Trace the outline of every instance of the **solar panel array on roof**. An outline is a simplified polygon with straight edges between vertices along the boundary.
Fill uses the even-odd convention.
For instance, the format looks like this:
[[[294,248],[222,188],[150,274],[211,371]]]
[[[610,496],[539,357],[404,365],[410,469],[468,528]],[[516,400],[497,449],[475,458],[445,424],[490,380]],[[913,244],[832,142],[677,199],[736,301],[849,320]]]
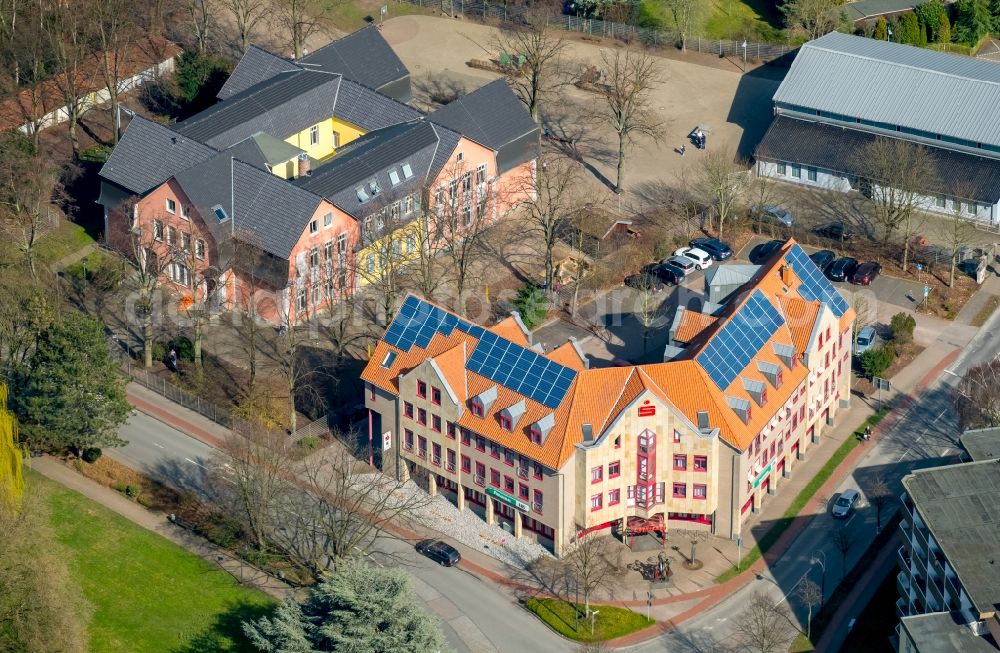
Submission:
[[[491,332],[485,332],[480,339],[468,362],[467,368],[471,371],[486,377],[516,392],[550,408],[558,407],[576,376],[576,372],[549,359],[534,351],[500,337]]]
[[[848,304],[822,272],[799,245],[795,244],[790,249],[786,258],[790,262],[795,273],[802,282],[797,291],[806,301],[819,300],[831,309],[838,318],[844,315],[848,309]]]
[[[561,402],[576,376],[576,372],[549,359],[534,351],[512,342],[415,297],[411,296],[406,299],[383,338],[387,344],[406,351],[415,345],[426,349],[436,332],[448,336],[457,328],[479,340],[468,361],[467,369],[551,408],[556,408]]]
[[[755,290],[747,301],[714,337],[697,357],[697,361],[709,375],[720,390],[725,390],[746,367],[761,348],[784,322],[781,316],[759,290]]]

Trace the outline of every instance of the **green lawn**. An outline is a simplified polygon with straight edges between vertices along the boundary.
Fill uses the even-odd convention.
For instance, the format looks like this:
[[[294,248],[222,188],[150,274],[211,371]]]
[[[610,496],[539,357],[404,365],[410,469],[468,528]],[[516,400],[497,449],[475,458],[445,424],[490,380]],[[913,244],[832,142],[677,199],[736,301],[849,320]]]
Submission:
[[[238,586],[231,576],[161,537],[137,526],[77,493],[68,490],[29,470],[25,478],[52,507],[52,526],[57,538],[70,551],[69,570],[92,607],[92,616],[88,625],[89,649],[92,653],[153,652],[191,653],[214,651],[253,651],[242,636],[240,624],[243,619],[258,617],[269,610],[274,601],[261,593]]]
[[[858,435],[864,432],[865,427],[877,425],[887,414],[889,407],[884,407],[864,421],[847,440],[842,443],[830,458],[795,498],[780,520],[776,521],[756,546],[744,555],[739,566],[735,565],[715,579],[716,583],[723,583],[735,577],[751,566],[774,545],[784,532],[846,457],[860,442]]]
[[[368,24],[365,18],[370,17],[377,23],[379,19],[379,7],[385,3],[388,7],[387,19],[400,16],[418,14],[433,14],[433,9],[404,2],[380,2],[372,8],[372,2],[364,0],[357,0],[353,2],[330,2],[326,8],[325,16],[336,28],[349,32],[354,31]],[[439,10],[441,5],[436,5]]]
[[[79,250],[86,246],[95,242],[84,228],[67,220],[60,220],[56,229],[45,234],[37,241],[36,248],[37,261],[44,265],[50,265],[66,256]]]
[[[555,631],[573,640],[587,642],[608,640],[640,630],[654,624],[655,620],[648,619],[645,615],[622,608],[605,605],[595,605],[591,607],[598,612],[595,619],[593,636],[591,633],[589,620],[583,619],[584,606],[571,603],[557,599],[547,598],[539,599],[534,598],[526,600],[524,606],[530,611],[536,614]],[[577,613],[580,615],[580,630],[575,630]]]
[[[692,36],[713,39],[740,39],[745,38],[751,41],[784,41],[783,18],[772,3],[765,0],[715,0],[705,7],[702,23],[692,30]],[[644,26],[655,27],[669,31],[674,30],[674,22],[672,16],[662,3],[645,0],[642,4],[639,13],[639,23]]]

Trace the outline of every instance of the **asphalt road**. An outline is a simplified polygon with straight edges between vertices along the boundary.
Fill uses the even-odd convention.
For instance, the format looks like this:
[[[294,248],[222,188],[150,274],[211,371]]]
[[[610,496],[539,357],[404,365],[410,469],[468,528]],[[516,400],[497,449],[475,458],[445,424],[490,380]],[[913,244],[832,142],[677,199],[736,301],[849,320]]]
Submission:
[[[430,611],[438,615],[450,645],[458,653],[521,653],[535,651],[574,651],[574,647],[554,634],[532,615],[515,604],[512,598],[459,567],[444,568],[416,553],[411,542],[399,540],[380,540],[377,547],[369,556],[375,564],[403,568],[411,575],[415,592]],[[118,433],[129,443],[124,447],[106,450],[107,455],[163,481],[197,491],[205,479],[207,470],[225,463],[216,449],[137,410]]]

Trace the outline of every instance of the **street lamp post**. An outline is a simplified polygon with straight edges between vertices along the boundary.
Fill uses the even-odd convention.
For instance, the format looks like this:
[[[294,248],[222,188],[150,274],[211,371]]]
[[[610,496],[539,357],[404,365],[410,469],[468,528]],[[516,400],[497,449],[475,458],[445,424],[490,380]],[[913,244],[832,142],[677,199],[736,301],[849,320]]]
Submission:
[[[886,40],[891,42],[891,38],[893,34],[891,27],[887,26],[887,36]]]
[[[743,72],[746,72],[747,62],[747,41],[744,39],[742,43],[743,57]]]
[[[820,564],[822,572],[821,579],[821,596],[820,609],[822,609],[825,598],[825,576],[826,572],[825,561],[825,552],[822,550],[815,550],[811,559],[811,564],[815,565]]]

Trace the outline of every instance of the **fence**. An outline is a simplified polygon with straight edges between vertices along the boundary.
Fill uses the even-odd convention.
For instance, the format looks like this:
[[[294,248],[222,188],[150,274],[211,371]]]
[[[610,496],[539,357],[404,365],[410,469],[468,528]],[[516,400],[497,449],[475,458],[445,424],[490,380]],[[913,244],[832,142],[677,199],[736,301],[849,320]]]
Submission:
[[[202,399],[196,395],[177,386],[162,377],[156,376],[145,369],[134,364],[132,360],[128,358],[121,369],[133,381],[160,395],[173,402],[192,410],[213,421],[227,428],[233,428],[233,417],[229,410]]]
[[[635,40],[652,47],[680,47],[681,37],[679,33],[600,20],[564,15],[546,15],[546,22],[549,26],[568,31],[621,40]],[[795,50],[798,46],[776,43],[747,42],[735,40],[708,39],[698,36],[688,36],[686,43],[687,48],[697,52],[715,54],[721,57],[744,57],[748,60],[768,62],[776,60]],[[514,7],[482,1],[446,0],[400,0],[409,4],[439,9],[444,13],[453,15],[460,14],[465,18],[483,21],[494,21],[506,24],[525,24],[526,7]]]

